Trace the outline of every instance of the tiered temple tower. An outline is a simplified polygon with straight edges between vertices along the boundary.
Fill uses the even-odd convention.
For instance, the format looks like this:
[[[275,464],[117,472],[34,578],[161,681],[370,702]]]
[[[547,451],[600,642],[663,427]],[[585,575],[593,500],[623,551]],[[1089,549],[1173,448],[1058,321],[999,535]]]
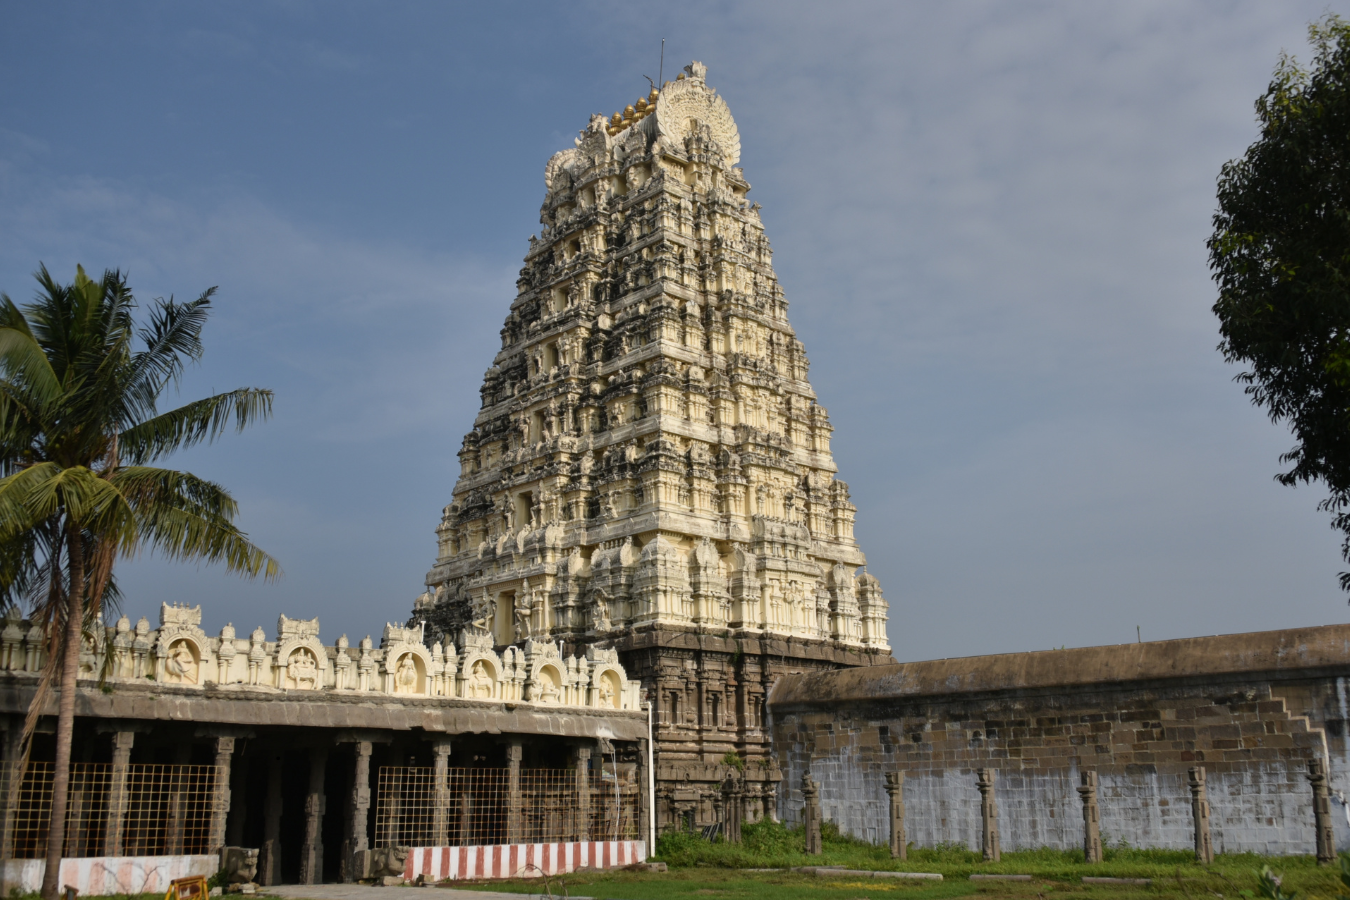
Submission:
[[[461,473],[438,530],[438,556],[413,616],[436,638],[475,625],[502,646],[533,638],[612,647],[655,705],[658,811],[661,824],[710,822],[729,752],[746,761],[753,817],[771,812],[777,769],[769,760],[764,697],[779,673],[890,662],[886,603],[853,536],[855,508],[831,458],[829,420],[808,382],[808,359],[787,318],[787,304],[772,267],[770,247],[741,169],[739,133],[726,104],[705,82],[706,68],[695,61],[681,76],[609,119],[596,114],[577,140],[546,163],[541,237],[532,236],[498,352],[481,388],[482,407],[459,453]]]

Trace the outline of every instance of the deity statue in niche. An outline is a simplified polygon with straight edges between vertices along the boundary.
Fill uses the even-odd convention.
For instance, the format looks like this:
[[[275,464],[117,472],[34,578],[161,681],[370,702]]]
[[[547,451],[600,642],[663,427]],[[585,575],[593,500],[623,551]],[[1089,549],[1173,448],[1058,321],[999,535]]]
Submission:
[[[486,665],[482,660],[478,660],[473,665],[468,682],[469,694],[470,698],[479,699],[490,699],[492,695],[493,679],[488,675]]]
[[[615,692],[607,673],[599,678],[598,693],[599,706],[607,708],[612,708],[616,707],[615,698]]]
[[[401,659],[395,674],[395,693],[402,693],[406,694],[417,693],[418,675],[416,664],[411,654],[405,654]]]
[[[196,657],[187,641],[181,640],[172,644],[165,662],[165,668],[167,680],[174,683],[197,684],[198,668]]]
[[[539,698],[539,702],[547,704],[554,704],[558,702],[559,694],[559,690],[552,678],[545,674],[541,678],[541,688]]]
[[[306,690],[315,690],[318,685],[318,671],[317,662],[311,651],[305,648],[297,648],[290,656],[287,666],[287,688]]]

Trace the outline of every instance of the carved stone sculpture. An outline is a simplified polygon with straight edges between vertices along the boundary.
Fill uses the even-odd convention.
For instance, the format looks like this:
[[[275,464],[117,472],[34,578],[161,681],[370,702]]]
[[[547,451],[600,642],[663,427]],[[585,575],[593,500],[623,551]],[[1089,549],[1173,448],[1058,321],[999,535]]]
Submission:
[[[165,663],[166,672],[169,682],[195,684],[198,678],[198,664],[190,646],[184,641],[178,641],[171,648]]]
[[[407,858],[409,854],[409,847],[377,847],[370,850],[370,865],[368,877],[376,880],[386,886],[401,884],[404,880]]]
[[[256,887],[254,880],[257,874],[259,852],[257,848],[226,846],[220,849],[220,868],[222,876],[221,880],[226,887],[233,892],[237,892],[245,885]]]

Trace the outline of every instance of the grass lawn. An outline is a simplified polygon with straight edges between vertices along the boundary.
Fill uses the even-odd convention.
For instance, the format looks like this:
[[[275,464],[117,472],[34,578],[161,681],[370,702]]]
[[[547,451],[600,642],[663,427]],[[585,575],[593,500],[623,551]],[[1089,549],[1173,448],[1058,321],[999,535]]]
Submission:
[[[984,864],[979,855],[962,848],[910,849],[907,861],[891,860],[888,849],[849,838],[827,827],[821,856],[805,855],[802,832],[769,822],[745,827],[742,845],[711,844],[692,834],[670,834],[660,838],[654,858],[670,865],[669,873],[587,872],[542,879],[457,883],[453,887],[498,891],[581,895],[610,900],[743,900],[756,897],[777,900],[920,900],[973,895],[1044,900],[1049,895],[1096,900],[1116,900],[1164,894],[1182,900],[1242,900],[1258,896],[1257,878],[1266,864],[1282,877],[1284,894],[1295,892],[1303,900],[1330,900],[1350,890],[1341,884],[1339,866],[1319,867],[1311,856],[1269,858],[1251,854],[1219,855],[1212,866],[1197,865],[1191,852],[1109,848],[1102,864],[1086,865],[1081,851],[1046,850],[1007,852],[998,864]],[[856,875],[818,876],[785,871],[749,872],[744,870],[813,865],[856,869],[941,873],[943,882],[864,878]],[[1080,878],[1087,876],[1153,879],[1152,885],[1083,885]],[[1031,882],[971,882],[970,874],[1031,874]]]
[[[941,883],[850,877],[820,877],[790,873],[749,873],[726,869],[681,868],[663,874],[647,873],[577,874],[552,878],[546,887],[543,879],[453,885],[458,888],[531,893],[595,897],[610,900],[743,900],[766,898],[777,900],[917,900],[978,895],[1011,900],[1043,900],[1051,895],[1078,900],[1113,900],[1170,895],[1180,900],[1214,900],[1219,897],[1239,900],[1255,894],[1255,875],[1234,883],[1215,873],[1183,872],[1183,881],[1163,880],[1151,886],[1113,886],[1083,885],[1076,880],[1037,879],[1030,882],[972,882],[964,877],[949,877]],[[1286,889],[1299,885],[1298,897],[1333,899],[1340,880],[1313,872],[1305,880],[1285,879]]]

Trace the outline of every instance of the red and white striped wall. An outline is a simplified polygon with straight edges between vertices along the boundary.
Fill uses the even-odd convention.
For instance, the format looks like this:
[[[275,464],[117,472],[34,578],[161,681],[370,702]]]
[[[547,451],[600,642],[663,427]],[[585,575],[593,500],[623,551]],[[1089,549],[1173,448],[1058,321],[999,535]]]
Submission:
[[[422,876],[431,881],[527,877],[567,873],[583,868],[617,868],[646,860],[646,841],[628,840],[624,841],[608,841],[411,848],[406,862],[405,877],[410,881]]]

